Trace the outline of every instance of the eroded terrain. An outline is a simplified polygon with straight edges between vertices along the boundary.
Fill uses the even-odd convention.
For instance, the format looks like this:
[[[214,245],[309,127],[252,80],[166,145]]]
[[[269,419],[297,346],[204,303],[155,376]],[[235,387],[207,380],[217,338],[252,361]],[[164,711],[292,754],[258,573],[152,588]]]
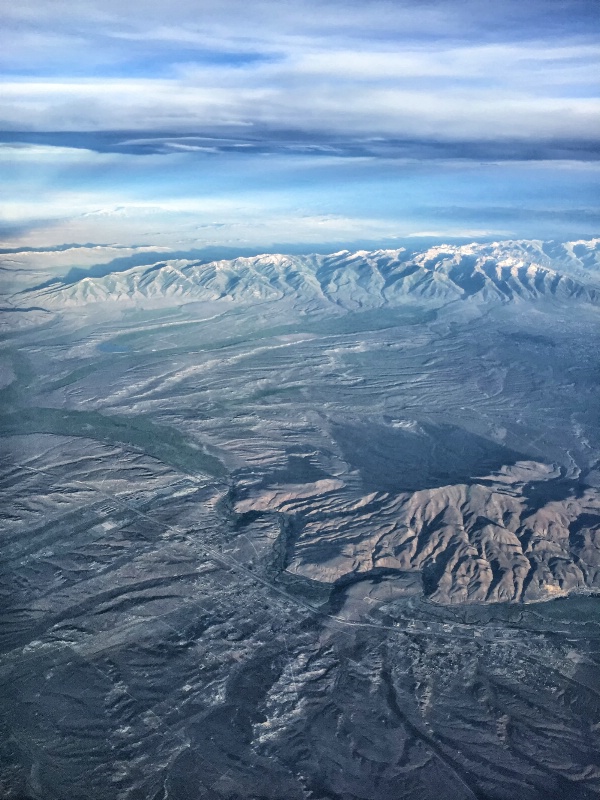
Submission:
[[[590,258],[555,280],[549,273],[556,252],[547,247],[540,272],[512,263],[509,294],[499,277],[484,286],[469,251],[427,276],[434,254],[420,256],[407,293],[398,277],[392,301],[383,264],[335,271],[336,286],[327,293],[284,262],[285,283],[274,281],[270,265],[255,299],[251,281],[230,284],[238,265],[215,270],[229,286],[220,298],[168,284],[138,298],[138,268],[111,280],[127,288],[112,302],[80,283],[11,296],[16,311],[1,356],[3,571],[1,791],[8,798],[172,798],[314,798],[591,799],[600,793],[599,693],[600,473],[598,352],[599,310]],[[409,274],[400,255],[390,261],[396,276]],[[316,272],[320,287],[332,285],[324,264]]]

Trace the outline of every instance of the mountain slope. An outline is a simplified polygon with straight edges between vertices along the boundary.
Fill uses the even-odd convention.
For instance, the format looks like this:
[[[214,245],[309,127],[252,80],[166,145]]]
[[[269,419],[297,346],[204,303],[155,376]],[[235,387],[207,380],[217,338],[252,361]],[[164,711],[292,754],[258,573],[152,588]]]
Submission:
[[[526,241],[434,247],[416,253],[405,250],[343,251],[329,255],[307,255],[303,256],[265,255],[206,263],[182,259],[167,260],[96,278],[86,277],[72,283],[59,283],[17,296],[20,303],[51,308],[71,307],[101,302],[131,303],[164,302],[178,303],[225,300],[243,304],[273,301],[288,297],[307,302],[338,306],[348,310],[398,304],[409,298],[443,302],[454,300],[498,301],[502,302],[550,297],[563,301],[574,299],[593,304],[600,302],[600,240],[562,244]]]
[[[294,574],[343,587],[367,579],[376,579],[384,573],[398,577],[415,576],[412,593],[424,592],[429,599],[442,604],[515,601],[535,602],[579,591],[595,591],[600,584],[599,536],[600,500],[596,489],[580,486],[576,480],[564,480],[555,466],[532,462],[518,462],[489,476],[473,479],[468,483],[442,486],[406,493],[374,492],[349,502],[343,495],[341,482],[319,481],[312,484],[290,485],[248,493],[236,506],[237,513],[257,515],[275,510],[294,519],[294,537],[287,569]]]

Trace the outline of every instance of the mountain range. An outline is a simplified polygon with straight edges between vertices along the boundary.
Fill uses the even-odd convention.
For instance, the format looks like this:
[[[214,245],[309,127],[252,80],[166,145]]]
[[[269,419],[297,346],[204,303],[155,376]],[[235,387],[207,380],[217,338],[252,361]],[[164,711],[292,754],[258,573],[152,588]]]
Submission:
[[[97,277],[84,277],[74,281],[59,280],[13,295],[12,302],[21,307],[39,306],[54,309],[98,303],[142,303],[167,301],[178,303],[225,300],[243,304],[272,301],[290,297],[305,304],[332,305],[348,310],[394,306],[412,299],[441,303],[457,300],[501,302],[553,298],[562,301],[576,300],[594,304],[600,303],[600,239],[560,243],[522,240],[480,244],[434,246],[417,252],[406,249],[349,252],[345,250],[327,255],[292,255],[270,254],[207,262],[182,258],[168,259]]]

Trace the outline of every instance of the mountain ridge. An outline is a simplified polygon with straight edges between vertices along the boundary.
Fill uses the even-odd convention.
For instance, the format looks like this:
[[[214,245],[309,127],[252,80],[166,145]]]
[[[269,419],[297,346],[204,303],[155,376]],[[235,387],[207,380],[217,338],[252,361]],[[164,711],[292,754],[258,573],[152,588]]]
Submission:
[[[70,283],[58,283],[13,295],[12,300],[19,306],[26,296],[27,303],[56,309],[100,303],[229,301],[238,303],[269,302],[288,297],[352,310],[398,304],[415,299],[431,302],[455,300],[496,301],[502,302],[530,300],[549,297],[562,301],[576,300],[593,304],[600,304],[600,238],[560,243],[537,240],[520,240],[468,245],[436,245],[421,251],[412,251],[405,248],[355,251],[343,250],[327,255],[312,254],[302,255],[266,254],[205,262],[197,259],[167,259],[98,277],[84,277]]]

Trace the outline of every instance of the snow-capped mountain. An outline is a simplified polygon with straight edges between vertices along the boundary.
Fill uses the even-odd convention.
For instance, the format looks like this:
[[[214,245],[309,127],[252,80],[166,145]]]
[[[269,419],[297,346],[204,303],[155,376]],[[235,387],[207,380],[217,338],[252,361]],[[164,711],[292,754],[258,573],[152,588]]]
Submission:
[[[87,277],[72,283],[57,283],[17,297],[19,303],[47,308],[58,308],[102,302],[131,303],[163,300],[178,303],[227,300],[244,304],[277,300],[288,297],[351,309],[393,305],[412,297],[444,302],[455,299],[505,302],[550,297],[565,301],[573,299],[595,304],[600,302],[600,239],[563,243],[532,241],[514,241],[456,246],[440,245],[418,252],[405,249],[349,252],[345,250],[329,255],[263,255],[210,262],[182,259],[167,260],[96,278]]]

